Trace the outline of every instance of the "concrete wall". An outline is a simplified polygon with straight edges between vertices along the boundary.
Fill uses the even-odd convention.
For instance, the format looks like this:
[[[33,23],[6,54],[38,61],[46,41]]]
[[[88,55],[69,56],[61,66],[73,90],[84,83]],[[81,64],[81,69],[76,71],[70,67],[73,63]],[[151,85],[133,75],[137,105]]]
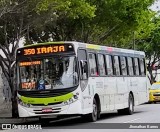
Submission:
[[[0,66],[0,104],[5,101],[10,101],[11,97],[11,93],[8,82],[3,73],[2,74],[2,70]]]
[[[0,66],[0,104],[2,104],[4,100],[3,95],[3,87],[2,74],[2,70]]]
[[[2,74],[2,70],[0,66],[0,117],[10,117],[12,116],[11,112],[12,114],[11,109],[11,94],[8,83],[3,73]]]

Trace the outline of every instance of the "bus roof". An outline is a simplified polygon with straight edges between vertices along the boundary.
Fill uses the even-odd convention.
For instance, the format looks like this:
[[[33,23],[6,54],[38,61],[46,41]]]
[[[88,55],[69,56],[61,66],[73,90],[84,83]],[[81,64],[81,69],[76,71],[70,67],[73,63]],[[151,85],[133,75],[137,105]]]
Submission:
[[[75,47],[79,48],[78,47],[88,48],[86,49],[102,50],[106,50],[110,52],[114,51],[117,52],[128,53],[135,54],[144,55],[145,57],[145,53],[142,51],[133,50],[129,49],[118,48],[114,47],[110,47],[102,45],[98,45],[85,43],[74,41],[58,41],[56,42],[48,42],[40,43],[32,44],[24,46],[25,47],[29,47],[41,45],[45,45],[46,43],[46,45],[51,44],[59,44],[72,43]]]

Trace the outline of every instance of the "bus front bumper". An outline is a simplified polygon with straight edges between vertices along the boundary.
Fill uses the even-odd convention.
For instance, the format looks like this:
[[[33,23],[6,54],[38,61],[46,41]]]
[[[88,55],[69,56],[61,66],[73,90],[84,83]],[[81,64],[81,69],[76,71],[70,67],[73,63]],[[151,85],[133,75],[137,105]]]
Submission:
[[[82,114],[82,108],[80,100],[76,100],[76,101],[68,105],[60,105],[56,106],[56,104],[54,107],[54,105],[39,107],[41,106],[33,107],[25,107],[19,104],[18,105],[19,117],[27,117],[40,116],[53,115],[57,116],[55,115],[62,115],[77,114]]]

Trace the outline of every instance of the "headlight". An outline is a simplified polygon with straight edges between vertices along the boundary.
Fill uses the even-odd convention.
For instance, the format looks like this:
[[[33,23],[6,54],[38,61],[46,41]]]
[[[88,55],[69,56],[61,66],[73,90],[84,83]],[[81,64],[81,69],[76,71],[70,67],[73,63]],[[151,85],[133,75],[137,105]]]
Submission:
[[[69,100],[70,103],[73,103],[74,101],[71,97]]]
[[[30,104],[24,102],[20,99],[18,97],[18,104],[19,104],[25,107],[29,108],[30,106]]]
[[[73,97],[66,101],[64,101],[64,105],[68,105],[78,100],[78,95],[73,95]]]
[[[73,97],[74,99],[78,99],[78,95],[74,95]]]

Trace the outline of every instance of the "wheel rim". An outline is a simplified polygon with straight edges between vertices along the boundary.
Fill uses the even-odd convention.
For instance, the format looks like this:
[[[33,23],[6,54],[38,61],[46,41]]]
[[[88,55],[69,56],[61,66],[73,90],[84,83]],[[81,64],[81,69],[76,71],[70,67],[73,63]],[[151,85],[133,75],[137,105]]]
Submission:
[[[133,112],[134,111],[133,100],[131,96],[129,106],[131,112]]]

